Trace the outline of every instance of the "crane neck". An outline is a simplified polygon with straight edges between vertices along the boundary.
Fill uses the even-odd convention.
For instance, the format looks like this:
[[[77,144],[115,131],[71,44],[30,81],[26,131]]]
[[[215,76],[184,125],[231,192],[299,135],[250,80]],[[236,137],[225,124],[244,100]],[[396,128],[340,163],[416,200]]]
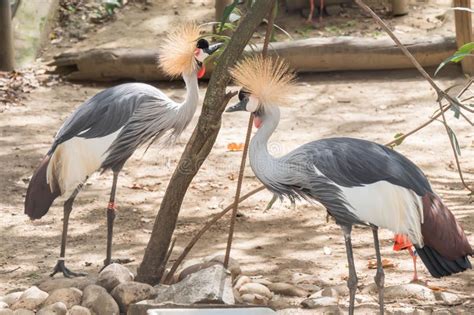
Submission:
[[[175,127],[179,133],[183,131],[187,126],[192,119],[196,111],[199,101],[199,91],[197,74],[197,70],[190,73],[183,73],[182,76],[186,86],[186,95],[184,101],[178,105],[178,113]]]
[[[275,170],[277,159],[270,154],[268,150],[268,141],[280,122],[280,109],[276,106],[266,106],[264,112],[260,117],[262,121],[261,125],[252,140],[249,149],[249,156],[252,169],[258,178],[264,183],[268,174]]]

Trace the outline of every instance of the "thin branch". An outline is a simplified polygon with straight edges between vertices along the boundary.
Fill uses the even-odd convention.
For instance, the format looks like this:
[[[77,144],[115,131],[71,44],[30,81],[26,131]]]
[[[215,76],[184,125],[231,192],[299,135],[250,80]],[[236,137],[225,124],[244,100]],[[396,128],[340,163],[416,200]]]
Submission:
[[[234,202],[228,206],[223,210],[206,223],[202,229],[194,236],[177,259],[172,266],[165,279],[162,283],[169,284],[172,279],[174,274],[181,263],[204,233],[211,228],[214,224],[234,207]],[[239,203],[244,201],[253,195],[265,189],[264,185],[257,188],[244,195],[239,199]]]
[[[371,15],[374,19],[385,31],[402,51],[411,61],[421,74],[430,84],[435,90],[437,92],[438,98],[437,100],[439,105],[440,114],[443,120],[454,155],[459,175],[462,182],[463,186],[467,189],[472,193],[474,193],[474,190],[469,187],[464,180],[464,179],[453,139],[449,135],[449,128],[446,119],[442,102],[444,97],[451,105],[455,105],[460,106],[459,102],[455,100],[449,95],[440,88],[438,86],[429,75],[418,62],[416,59],[400,41],[381,18],[369,7],[361,0],[355,0],[356,3],[365,11]]]
[[[0,271],[0,274],[8,274],[13,272],[21,268],[19,265],[18,267],[17,267],[13,269],[4,271]]]
[[[233,209],[229,229],[228,239],[227,243],[224,261],[224,267],[227,268],[228,266],[232,244],[236,218],[238,208],[239,200],[245,167],[249,143],[252,130],[253,120],[254,119],[253,115],[250,115],[248,125],[242,157],[239,173],[236,190]],[[267,56],[268,46],[273,28],[275,13],[274,15],[275,0],[273,0],[269,12],[269,20],[267,24],[267,28],[263,47],[262,52],[263,57]]]

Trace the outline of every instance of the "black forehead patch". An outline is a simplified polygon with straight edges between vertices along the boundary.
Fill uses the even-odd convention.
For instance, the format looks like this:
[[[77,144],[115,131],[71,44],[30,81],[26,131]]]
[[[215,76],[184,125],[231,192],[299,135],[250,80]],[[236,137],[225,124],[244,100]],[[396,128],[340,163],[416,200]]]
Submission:
[[[242,88],[239,92],[238,95],[239,100],[242,100],[250,94],[248,91]]]
[[[196,47],[201,49],[205,49],[209,48],[209,42],[207,40],[203,39],[199,39],[197,43]]]

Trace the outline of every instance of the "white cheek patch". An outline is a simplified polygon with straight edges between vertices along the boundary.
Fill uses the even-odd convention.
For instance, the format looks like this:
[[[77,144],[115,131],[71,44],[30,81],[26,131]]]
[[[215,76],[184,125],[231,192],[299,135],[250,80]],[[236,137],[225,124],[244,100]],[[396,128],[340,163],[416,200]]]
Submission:
[[[195,56],[196,60],[197,60],[202,63],[209,55],[202,50],[203,49],[199,49],[197,50],[196,51]]]
[[[258,108],[259,102],[257,98],[251,95],[250,95],[248,99],[247,105],[246,106],[246,110],[249,112],[255,112]]]

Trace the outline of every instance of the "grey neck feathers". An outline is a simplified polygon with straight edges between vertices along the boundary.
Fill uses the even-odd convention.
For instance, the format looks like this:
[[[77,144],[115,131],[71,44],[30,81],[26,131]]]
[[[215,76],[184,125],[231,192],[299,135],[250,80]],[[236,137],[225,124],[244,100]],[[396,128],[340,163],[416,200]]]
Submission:
[[[262,119],[262,123],[256,134],[252,139],[249,149],[249,156],[252,169],[258,178],[265,184],[272,186],[272,179],[279,175],[282,170],[280,166],[281,166],[277,158],[273,157],[268,150],[268,140],[278,125],[280,118],[280,112],[278,106],[267,106],[264,113],[260,118]]]
[[[185,81],[186,89],[186,95],[185,99],[182,103],[178,104],[178,111],[175,124],[175,130],[179,135],[186,128],[192,119],[196,111],[199,101],[199,91],[197,75],[197,71],[192,71],[191,73],[183,74],[183,80]]]

